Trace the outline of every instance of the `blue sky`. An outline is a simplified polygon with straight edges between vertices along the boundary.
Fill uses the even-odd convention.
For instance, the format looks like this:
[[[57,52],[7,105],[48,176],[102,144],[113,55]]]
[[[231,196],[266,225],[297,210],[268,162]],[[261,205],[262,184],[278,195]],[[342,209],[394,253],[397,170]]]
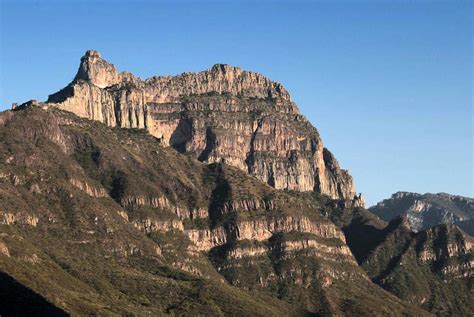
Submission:
[[[120,70],[128,70],[144,78],[154,75],[204,70],[216,63],[226,63],[256,71],[284,84],[301,110],[319,130],[325,144],[335,155],[343,168],[348,168],[355,179],[357,190],[365,194],[369,206],[399,190],[419,192],[445,192],[473,197],[473,81],[473,6],[471,1],[262,1],[255,2],[198,1],[16,1],[0,0],[1,19],[0,74],[0,110],[6,109],[13,103],[33,99],[44,100],[50,94],[65,86],[74,76],[81,56],[87,49],[96,49]]]

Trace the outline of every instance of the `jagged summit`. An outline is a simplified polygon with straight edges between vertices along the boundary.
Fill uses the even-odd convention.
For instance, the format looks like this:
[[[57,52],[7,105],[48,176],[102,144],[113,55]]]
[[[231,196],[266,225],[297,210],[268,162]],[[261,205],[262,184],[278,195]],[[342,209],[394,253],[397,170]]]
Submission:
[[[281,84],[272,81],[260,74],[244,70],[238,67],[226,64],[216,64],[204,71],[196,73],[188,72],[175,76],[154,76],[144,81],[142,85],[158,92],[159,97],[156,98],[160,101],[170,99],[174,100],[184,95],[195,94],[202,94],[214,92],[219,93],[228,93],[241,96],[263,98],[281,98],[286,100],[290,100],[290,96]],[[118,84],[122,82],[139,81],[137,77],[127,72],[119,73],[113,64],[108,62],[102,58],[100,52],[93,50],[88,50],[81,59],[80,65],[77,73],[74,79],[73,84],[81,80],[89,82],[100,88],[104,88]],[[169,91],[163,91],[172,84],[176,89]]]
[[[114,65],[104,60],[97,51],[87,51],[81,60],[78,72],[73,82],[59,92],[49,96],[48,102],[55,107],[72,112],[82,117],[103,122],[110,126],[146,129],[166,146],[171,146],[180,151],[194,154],[199,160],[209,163],[223,161],[249,173],[275,188],[299,191],[316,191],[338,199],[353,200],[356,194],[351,176],[346,170],[342,170],[334,156],[324,146],[317,130],[300,112],[284,87],[260,74],[225,64],[216,64],[207,70],[196,73],[185,73],[174,76],[157,76],[142,80],[127,72],[118,73]],[[356,198],[358,206],[363,205],[363,200]]]
[[[232,71],[236,68],[239,68],[228,64],[222,63],[216,63],[218,64],[214,64],[211,68],[211,70],[226,72],[227,71]]]
[[[87,57],[96,57],[101,58],[101,56],[100,52],[99,52],[95,50],[90,50],[86,51],[86,52],[84,56]]]
[[[121,81],[121,77],[113,64],[109,63],[103,59],[98,51],[92,50],[88,50],[85,54],[81,59],[80,65],[77,73],[74,79],[74,83],[80,80],[88,81],[100,88],[104,88],[118,83]]]

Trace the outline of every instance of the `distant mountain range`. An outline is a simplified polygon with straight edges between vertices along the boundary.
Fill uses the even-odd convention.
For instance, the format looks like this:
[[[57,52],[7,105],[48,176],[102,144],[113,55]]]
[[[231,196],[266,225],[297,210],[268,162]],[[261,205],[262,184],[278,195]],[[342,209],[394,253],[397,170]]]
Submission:
[[[397,192],[387,199],[368,209],[385,221],[389,221],[402,214],[406,214],[410,228],[415,232],[426,229],[441,224],[455,224],[471,235],[474,235],[474,199],[460,196],[443,193],[433,194],[429,193],[425,194],[421,194],[406,192]]]

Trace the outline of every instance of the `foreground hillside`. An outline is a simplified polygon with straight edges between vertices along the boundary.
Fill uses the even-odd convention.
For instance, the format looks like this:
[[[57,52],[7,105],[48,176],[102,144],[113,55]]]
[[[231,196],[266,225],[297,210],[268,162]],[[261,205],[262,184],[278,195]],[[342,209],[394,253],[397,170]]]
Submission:
[[[327,209],[328,200],[315,193],[308,199],[302,194],[278,191],[235,168],[218,163],[209,165],[160,145],[160,141],[142,130],[111,128],[56,110],[45,111],[34,106],[18,111],[0,113],[0,269],[7,280],[28,292],[25,298],[40,301],[46,312],[54,305],[58,313],[111,315],[120,314],[148,315],[179,314],[288,316],[305,314],[402,315],[424,315],[424,311],[404,302],[375,285],[358,265],[341,230],[320,214]]]

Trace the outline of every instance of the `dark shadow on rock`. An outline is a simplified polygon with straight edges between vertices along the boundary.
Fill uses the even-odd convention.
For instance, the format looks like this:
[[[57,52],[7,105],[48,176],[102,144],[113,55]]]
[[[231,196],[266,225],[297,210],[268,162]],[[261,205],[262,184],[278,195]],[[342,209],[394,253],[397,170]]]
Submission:
[[[178,126],[176,128],[173,132],[170,138],[170,145],[174,148],[181,153],[186,153],[186,146],[187,142],[191,140],[192,136],[192,121],[186,117],[182,117],[179,122]]]
[[[224,205],[232,200],[232,190],[230,184],[226,178],[222,163],[217,163],[209,165],[209,172],[212,176],[215,182],[215,186],[212,192],[209,207],[209,216],[212,228],[214,228],[221,224],[225,226],[228,225],[232,226],[235,215],[235,212],[229,210],[227,213],[223,214]],[[229,229],[227,232],[233,232],[232,228],[226,228]]]
[[[207,161],[212,151],[215,147],[216,143],[216,136],[211,127],[207,127],[206,132],[206,144],[205,148],[199,156],[198,159],[200,162]]]

